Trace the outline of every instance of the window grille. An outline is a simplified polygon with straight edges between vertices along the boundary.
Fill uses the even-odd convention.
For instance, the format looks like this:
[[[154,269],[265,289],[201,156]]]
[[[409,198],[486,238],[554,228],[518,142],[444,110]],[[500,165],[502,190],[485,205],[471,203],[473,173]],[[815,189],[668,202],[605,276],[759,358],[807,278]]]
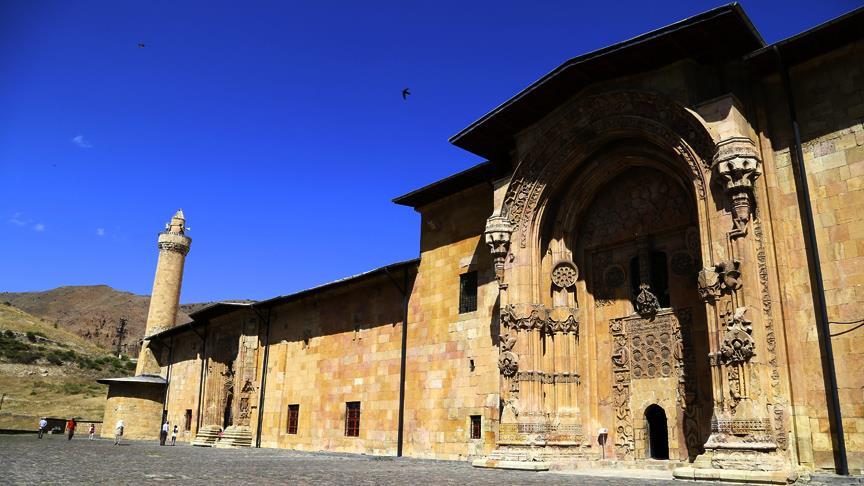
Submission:
[[[471,421],[471,439],[480,439],[482,434],[481,419],[481,415],[470,415]]]
[[[360,415],[360,402],[346,402],[345,436],[352,437],[359,437]]]
[[[459,313],[465,313],[477,311],[477,271],[465,273],[460,275],[460,290]]]
[[[288,406],[287,434],[297,434],[298,429],[299,413],[299,404],[292,404]]]

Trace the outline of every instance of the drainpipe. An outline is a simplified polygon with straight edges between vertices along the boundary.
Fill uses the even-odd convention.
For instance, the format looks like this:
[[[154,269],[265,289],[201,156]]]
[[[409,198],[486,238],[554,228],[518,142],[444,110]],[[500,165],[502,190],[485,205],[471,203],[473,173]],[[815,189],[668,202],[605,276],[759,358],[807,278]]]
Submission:
[[[409,298],[408,291],[408,267],[404,268],[403,273],[403,285],[400,285],[385,266],[385,271],[398,291],[402,294],[403,298],[402,326],[401,341],[399,402],[397,433],[397,450],[396,457],[403,457],[404,429],[405,388],[406,377],[407,343],[408,309]]]
[[[255,447],[260,449],[261,445],[261,436],[263,423],[265,395],[266,389],[266,381],[269,358],[270,322],[271,308],[267,309],[266,318],[261,314],[264,314],[253,307],[253,309],[260,319],[265,321],[266,327],[264,346],[264,352],[261,382],[259,390],[259,400]]]
[[[203,403],[203,393],[205,378],[207,357],[206,354],[207,332],[209,321],[204,323],[204,331],[203,336],[199,335],[202,341],[200,374],[198,396],[198,402],[196,420],[196,436],[201,426],[201,419]]]
[[[795,155],[792,159],[793,174],[796,182],[796,192],[802,224],[803,236],[806,243],[805,248],[809,268],[810,284],[821,351],[822,371],[828,404],[829,422],[835,446],[835,465],[836,473],[845,476],[849,474],[846,449],[834,359],[821,266],[809,190],[803,158],[800,133],[789,72],[778,47],[774,44],[773,49],[777,59],[787,100],[788,109],[794,137],[794,145]]]

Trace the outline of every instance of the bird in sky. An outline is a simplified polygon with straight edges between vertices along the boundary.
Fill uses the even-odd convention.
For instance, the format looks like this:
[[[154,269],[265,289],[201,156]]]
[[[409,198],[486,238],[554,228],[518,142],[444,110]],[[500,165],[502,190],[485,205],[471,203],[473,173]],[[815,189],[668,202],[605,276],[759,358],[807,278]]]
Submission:
[[[138,48],[145,48],[145,44],[142,42],[140,42],[137,44]]]
[[[402,90],[402,94],[403,100],[407,100],[407,97],[411,94],[408,88],[406,88]]]

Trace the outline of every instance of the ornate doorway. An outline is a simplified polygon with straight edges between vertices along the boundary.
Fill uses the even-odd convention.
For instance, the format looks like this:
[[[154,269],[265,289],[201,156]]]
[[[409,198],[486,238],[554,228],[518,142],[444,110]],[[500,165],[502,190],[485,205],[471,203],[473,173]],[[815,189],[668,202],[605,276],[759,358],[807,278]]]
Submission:
[[[698,455],[710,429],[711,405],[711,378],[707,360],[695,358],[708,355],[707,321],[694,283],[701,259],[696,219],[695,199],[677,178],[646,160],[642,165],[624,168],[599,187],[594,198],[581,213],[580,223],[574,225],[571,239],[575,255],[588,269],[585,300],[588,304],[589,325],[600,335],[608,332],[613,412],[611,419],[616,456],[620,459],[656,458],[659,453],[665,459],[684,460]],[[662,454],[646,439],[661,437],[656,425],[651,431],[649,416],[642,420],[640,411],[656,409],[661,409],[668,428],[663,440]]]

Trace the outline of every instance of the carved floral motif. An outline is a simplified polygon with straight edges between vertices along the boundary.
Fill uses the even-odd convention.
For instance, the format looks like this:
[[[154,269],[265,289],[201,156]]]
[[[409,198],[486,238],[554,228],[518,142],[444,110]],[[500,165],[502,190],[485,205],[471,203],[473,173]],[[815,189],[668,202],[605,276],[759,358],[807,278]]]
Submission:
[[[712,302],[725,293],[731,293],[741,288],[742,284],[740,268],[740,262],[734,259],[733,261],[721,262],[711,267],[702,268],[697,277],[698,290],[702,299],[708,302]]]
[[[640,292],[636,298],[635,303],[635,309],[638,314],[643,317],[650,317],[656,314],[660,307],[657,297],[652,293],[648,284],[644,283],[640,285]]]
[[[576,283],[578,276],[578,269],[572,261],[566,260],[558,262],[553,268],[551,275],[552,283],[559,288],[567,288],[572,287]]]
[[[752,322],[745,317],[747,307],[740,307],[734,311],[733,315],[727,318],[726,327],[723,340],[720,347],[720,355],[721,359],[724,364],[735,364],[747,362],[755,355],[755,343],[752,337]]]

